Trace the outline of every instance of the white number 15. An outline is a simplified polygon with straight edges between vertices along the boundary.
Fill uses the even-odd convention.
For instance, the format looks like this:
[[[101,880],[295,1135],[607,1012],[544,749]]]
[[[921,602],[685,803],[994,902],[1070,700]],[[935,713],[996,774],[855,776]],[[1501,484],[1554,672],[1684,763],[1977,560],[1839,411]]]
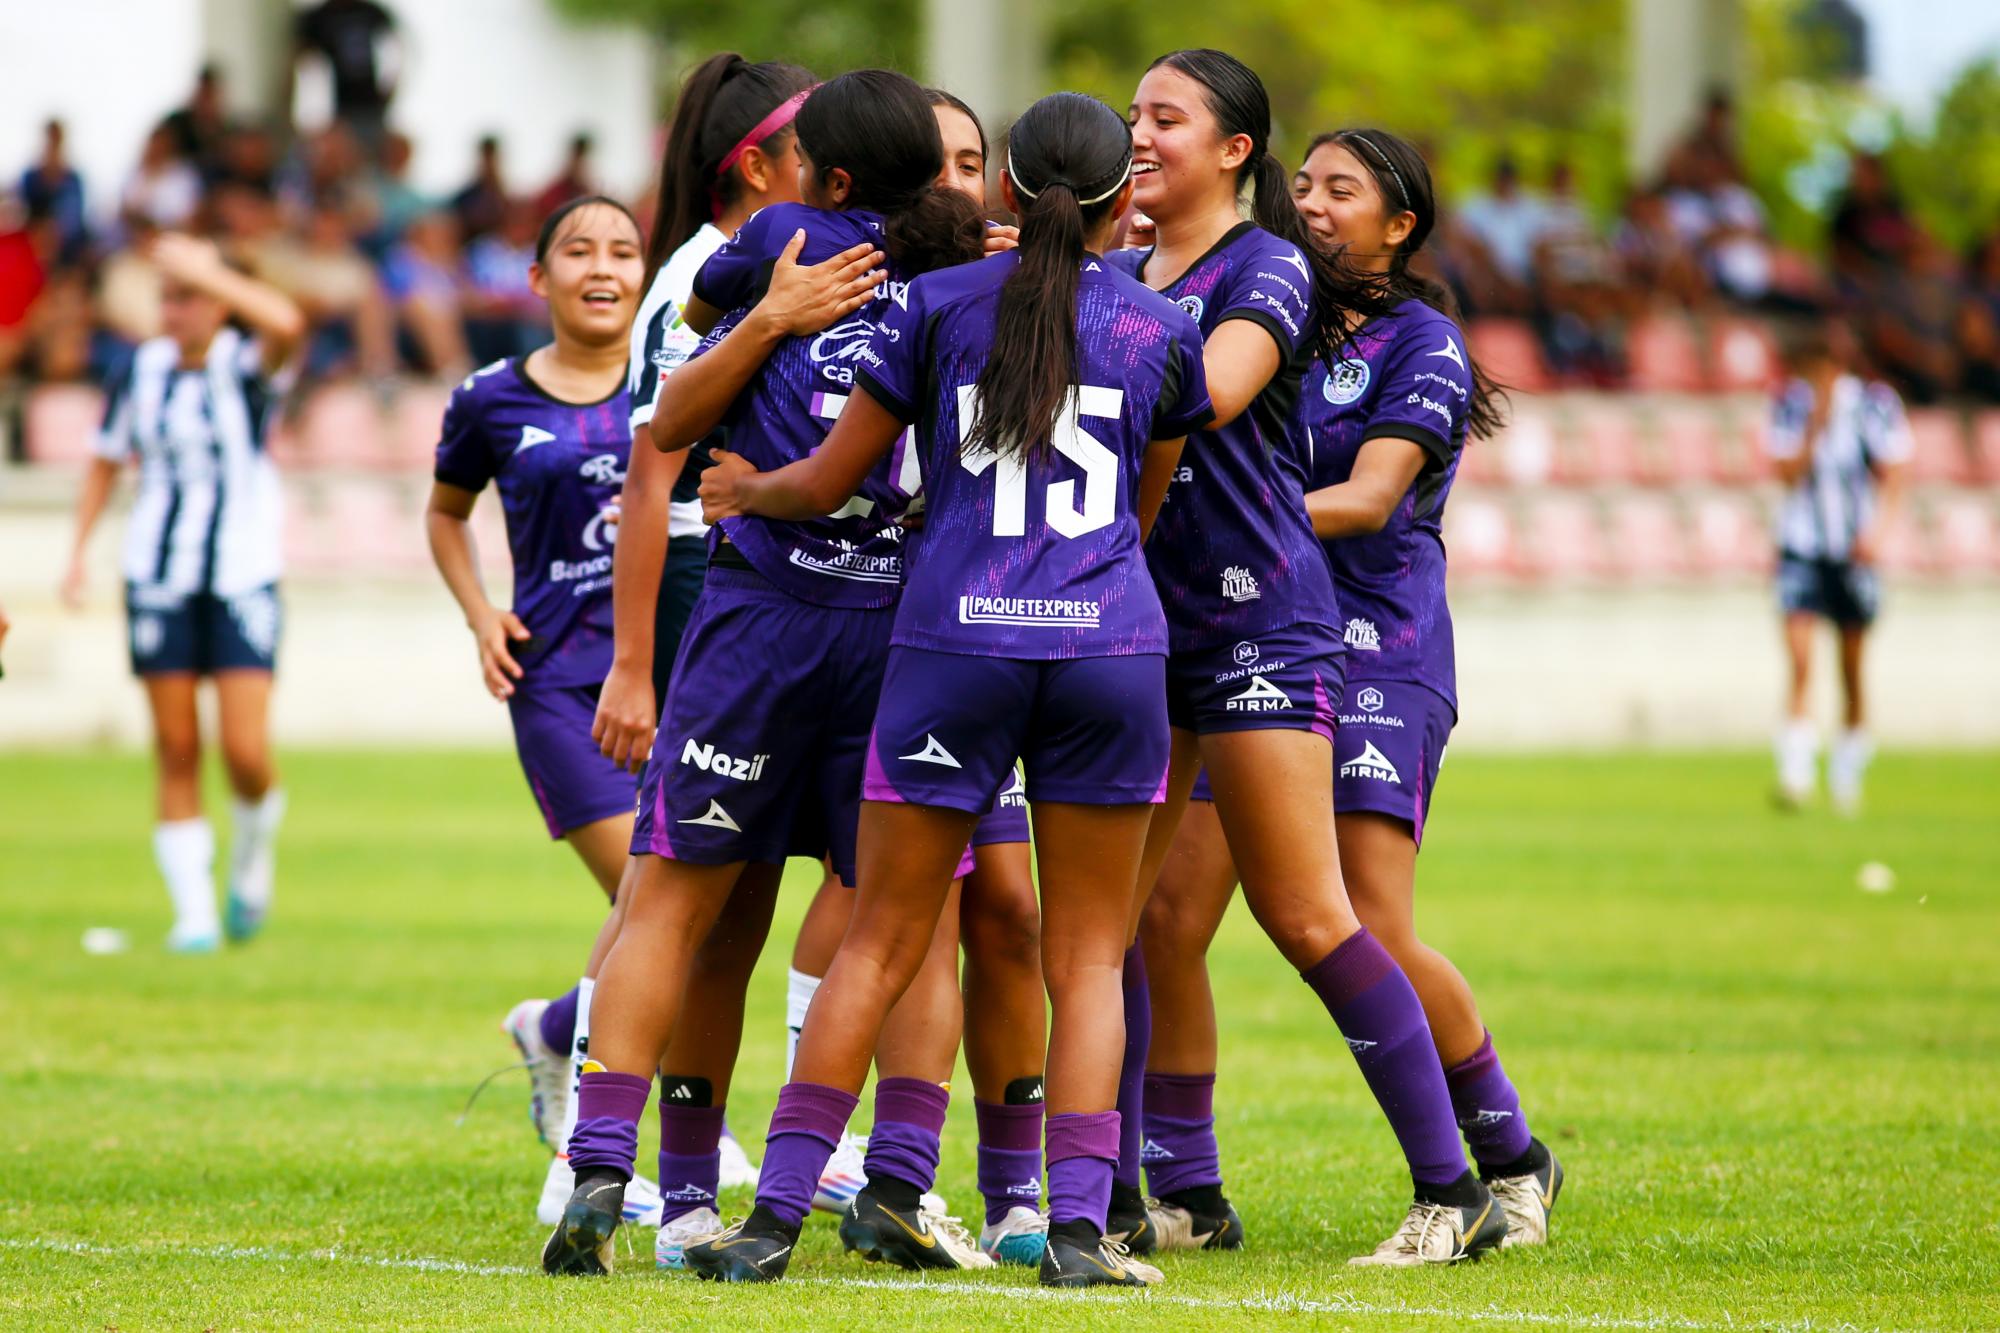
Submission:
[[[1083,470],[1081,504],[1077,503],[1078,481],[1071,479],[1048,485],[1044,509],[1048,526],[1065,538],[1075,538],[1110,525],[1115,519],[1118,475],[1118,456],[1080,426],[1080,416],[1118,419],[1122,414],[1123,389],[1080,385],[1064,402],[1050,438],[1054,449]],[[1017,450],[1003,457],[985,445],[961,453],[961,466],[976,476],[995,466],[995,501],[993,531],[994,536],[1023,536],[1026,530],[1027,472],[1025,455]],[[963,385],[957,390],[961,444],[970,433],[977,411],[977,385]]]

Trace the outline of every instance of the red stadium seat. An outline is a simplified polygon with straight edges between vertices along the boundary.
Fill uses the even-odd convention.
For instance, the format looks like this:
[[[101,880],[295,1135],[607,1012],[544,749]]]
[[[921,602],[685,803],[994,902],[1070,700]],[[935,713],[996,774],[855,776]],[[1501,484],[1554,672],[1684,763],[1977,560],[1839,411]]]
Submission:
[[[1525,400],[1515,400],[1507,424],[1497,436],[1485,441],[1469,441],[1465,449],[1465,464],[1477,463],[1479,481],[1489,484],[1507,484],[1532,487],[1546,483],[1553,466],[1556,447],[1555,434],[1548,413]]]
[[[1622,496],[1610,505],[1610,546],[1607,554],[1610,570],[1626,578],[1643,582],[1658,582],[1679,578],[1690,572],[1691,562],[1684,529],[1674,506],[1663,496],[1642,494]]]
[[[413,489],[370,478],[352,478],[330,484],[326,496],[326,533],[338,545],[341,570],[349,574],[373,577],[408,574],[422,569],[429,563],[423,532],[422,501]]]
[[[1595,506],[1585,498],[1568,494],[1552,493],[1535,499],[1525,510],[1519,532],[1523,571],[1532,577],[1557,582],[1587,581],[1603,577],[1609,572],[1601,525]]]
[[[1774,545],[1769,529],[1754,501],[1745,495],[1726,493],[1701,494],[1693,503],[1692,545],[1689,553],[1692,569],[1711,576],[1724,577],[1768,573],[1772,566]]]
[[[1965,484],[1972,478],[1971,460],[1966,444],[1963,419],[1955,408],[1915,408],[1908,413],[1914,448],[1909,470],[1912,480],[1922,483]]]
[[[1505,507],[1490,500],[1454,495],[1448,503],[1443,521],[1449,571],[1453,577],[1467,576],[1481,578],[1511,577],[1520,571],[1514,543],[1512,525]]]
[[[1709,342],[1711,387],[1724,392],[1748,391],[1769,392],[1779,381],[1782,369],[1778,346],[1768,326],[1756,320],[1728,317],[1711,323]]]
[[[1644,391],[1687,392],[1706,388],[1700,350],[1691,327],[1685,319],[1676,316],[1652,315],[1634,322],[1627,333],[1627,351],[1631,387]]]
[[[24,432],[24,456],[30,462],[48,464],[76,464],[91,457],[104,412],[103,393],[87,385],[53,384],[36,387],[28,396],[23,416]]]
[[[1975,421],[1974,440],[1977,473],[1982,481],[1988,486],[2000,486],[2000,410],[1987,410],[1979,413]]]
[[[296,432],[298,458],[310,467],[354,468],[375,466],[381,456],[383,430],[380,410],[373,396],[363,387],[351,384],[326,384],[309,394],[299,411]]]
[[[1655,479],[1667,484],[1702,483],[1722,480],[1726,471],[1722,457],[1720,424],[1716,414],[1706,403],[1680,402],[1665,407],[1657,422],[1656,456],[1664,472]]]
[[[1944,496],[1933,505],[1931,528],[1935,540],[1934,553],[1939,572],[1961,576],[1987,575],[2000,568],[2000,534],[1996,534],[1996,521],[1993,504],[1987,497],[1974,494]]]
[[[1584,486],[1631,482],[1638,477],[1639,443],[1631,400],[1613,395],[1584,399],[1571,417],[1568,430],[1559,442],[1554,471],[1555,479],[1565,484]]]
[[[1489,375],[1504,385],[1524,393],[1543,393],[1554,387],[1542,357],[1539,343],[1530,325],[1520,320],[1491,318],[1473,320],[1466,329],[1468,346],[1477,364]]]
[[[420,381],[405,385],[398,391],[391,412],[383,464],[398,471],[414,471],[428,476],[432,469],[444,411],[454,386],[450,383]]]

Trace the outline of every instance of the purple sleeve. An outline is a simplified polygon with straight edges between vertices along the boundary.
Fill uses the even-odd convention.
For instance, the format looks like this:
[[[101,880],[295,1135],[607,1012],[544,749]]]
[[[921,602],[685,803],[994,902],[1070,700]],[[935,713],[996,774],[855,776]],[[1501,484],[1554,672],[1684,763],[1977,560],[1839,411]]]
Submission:
[[[928,323],[925,297],[929,284],[919,277],[900,298],[892,298],[886,314],[860,352],[856,380],[886,410],[905,424],[914,423],[923,412],[919,399],[928,349],[923,345]]]
[[[1167,440],[1180,438],[1206,424],[1214,414],[1205,376],[1204,347],[1200,329],[1191,316],[1182,311],[1168,347],[1167,366],[1150,433],[1151,438]]]
[[[774,246],[775,225],[783,222],[790,212],[781,205],[764,208],[751,216],[739,231],[703,263],[693,280],[692,294],[717,311],[728,312],[753,303],[761,294],[776,256],[794,228],[788,230]]]
[[[443,417],[434,468],[434,480],[472,492],[479,492],[493,479],[497,471],[495,459],[482,426],[473,388],[474,380],[468,380],[454,390]]]
[[[1220,308],[1214,312],[1211,330],[1232,319],[1247,319],[1265,328],[1279,345],[1282,363],[1289,363],[1311,334],[1313,272],[1304,255],[1293,244],[1268,235],[1264,249],[1247,254],[1218,293]]]
[[[1420,446],[1436,467],[1448,466],[1460,438],[1474,388],[1461,336],[1455,326],[1443,320],[1421,322],[1401,328],[1379,366],[1380,387],[1360,436],[1362,440],[1385,437],[1406,439]]]

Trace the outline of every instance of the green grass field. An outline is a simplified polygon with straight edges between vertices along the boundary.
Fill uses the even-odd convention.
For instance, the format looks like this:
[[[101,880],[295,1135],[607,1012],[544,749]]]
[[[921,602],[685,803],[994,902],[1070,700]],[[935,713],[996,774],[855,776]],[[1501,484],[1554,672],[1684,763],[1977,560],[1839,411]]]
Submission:
[[[1471,976],[1534,1122],[1571,1172],[1550,1247],[1444,1272],[1353,1272],[1342,1261],[1386,1234],[1407,1195],[1393,1142],[1318,1005],[1238,909],[1219,940],[1215,969],[1226,1007],[1219,1108],[1225,1167],[1251,1236],[1241,1255],[1168,1258],[1166,1286],[1146,1296],[1045,1296],[1024,1269],[932,1282],[844,1258],[821,1217],[781,1287],[723,1290],[651,1269],[649,1233],[609,1282],[553,1282],[532,1269],[542,1237],[531,1215],[545,1160],[525,1117],[525,1076],[510,1075],[456,1125],[468,1088],[511,1054],[496,1025],[513,1001],[568,982],[601,911],[568,851],[546,843],[510,755],[297,754],[286,757],[291,801],[275,923],[251,948],[204,960],[164,957],[165,903],[149,859],[149,769],[139,757],[0,757],[0,1024],[9,1050],[0,1067],[0,1326],[30,1328],[506,1327],[885,1328],[1186,1326],[1993,1329],[2000,1321],[2000,799],[2000,756],[1886,756],[1875,769],[1871,811],[1857,822],[1769,812],[1761,756],[1453,758],[1421,865],[1425,929]],[[732,1120],[754,1147],[780,1077],[783,968],[807,879],[789,888],[756,990]],[[971,1115],[963,1095],[954,1107],[940,1187],[960,1211],[973,1210]],[[88,957],[78,939],[93,924],[129,929],[131,953]],[[1897,871],[1893,892],[1862,893],[1855,870],[1876,859]]]

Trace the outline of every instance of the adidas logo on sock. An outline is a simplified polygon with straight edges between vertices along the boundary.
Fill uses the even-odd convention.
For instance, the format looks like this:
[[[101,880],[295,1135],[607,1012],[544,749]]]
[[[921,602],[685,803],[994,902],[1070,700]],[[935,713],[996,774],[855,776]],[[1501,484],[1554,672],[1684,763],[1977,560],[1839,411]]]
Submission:
[[[673,1089],[669,1095],[670,1099],[681,1101],[691,1100],[693,1095],[691,1090],[686,1083],[681,1083]]]

